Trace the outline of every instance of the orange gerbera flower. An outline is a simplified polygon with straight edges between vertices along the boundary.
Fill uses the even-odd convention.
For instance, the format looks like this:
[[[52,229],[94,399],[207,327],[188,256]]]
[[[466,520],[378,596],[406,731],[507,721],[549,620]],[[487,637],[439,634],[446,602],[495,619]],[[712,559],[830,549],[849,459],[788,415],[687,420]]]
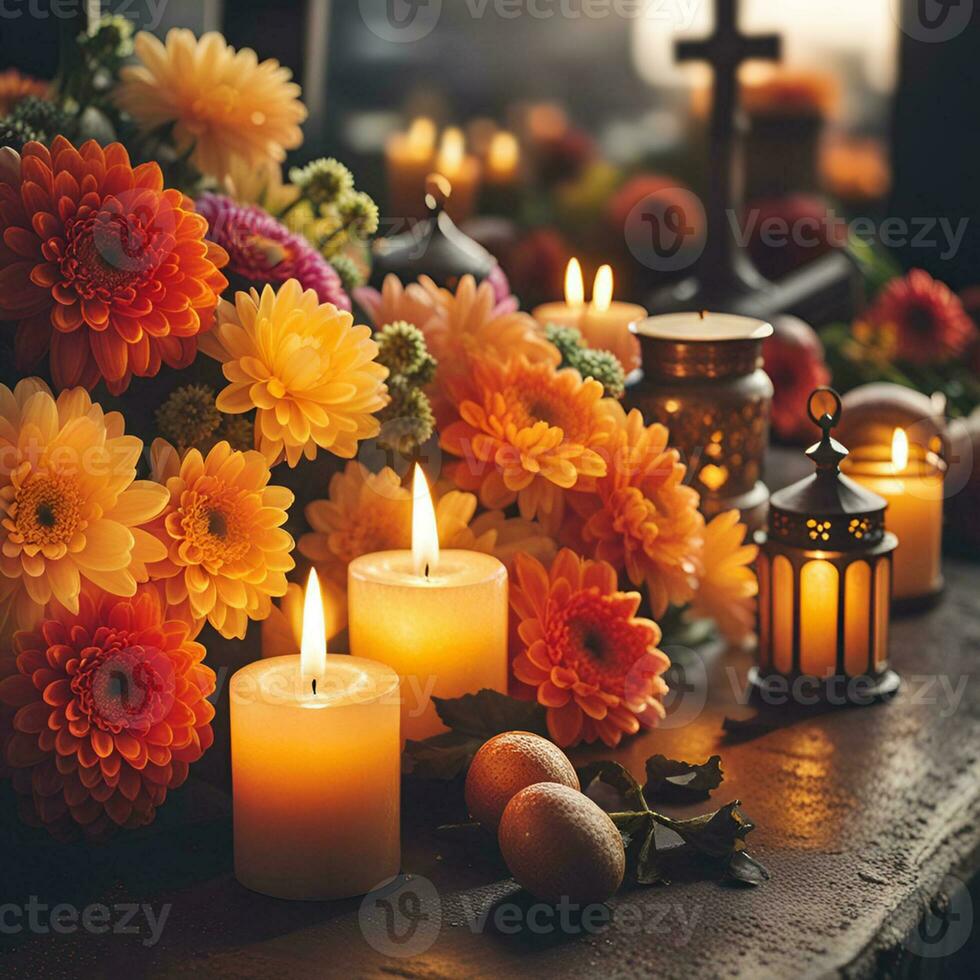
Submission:
[[[54,386],[95,385],[102,377],[115,395],[127,389],[132,376],[155,376],[163,362],[178,369],[189,365],[196,355],[198,334],[210,328],[215,307],[227,281],[218,269],[228,261],[224,250],[205,240],[206,221],[195,213],[193,202],[176,190],[164,190],[161,170],[154,162],[132,168],[126,149],[116,142],[103,149],[93,139],[78,149],[59,135],[49,149],[34,141],[25,145],[22,158],[11,150],[0,151],[0,219],[4,232],[0,248],[0,317],[18,321],[16,348],[19,369],[29,370],[49,351]]]
[[[686,604],[693,597],[703,540],[704,521],[698,509],[698,492],[682,483],[686,470],[676,450],[668,448],[668,430],[658,423],[646,427],[641,413],[634,409],[627,415],[619,403],[608,399],[610,416],[618,428],[607,452],[608,472],[596,482],[595,493],[570,493],[569,505],[572,510],[562,529],[563,541],[581,552],[611,563],[618,571],[625,571],[634,586],[646,585],[654,617],[663,615],[669,603]]]
[[[603,386],[593,379],[583,380],[576,370],[556,370],[548,362],[531,363],[523,355],[502,364],[492,356],[472,358],[471,376],[454,381],[449,392],[455,419],[442,431],[441,447],[461,459],[449,472],[458,487],[479,492],[482,503],[492,509],[503,509],[517,500],[522,518],[537,518],[548,533],[554,533],[561,523],[564,511],[564,492],[573,488],[586,491],[594,489],[596,478],[606,475],[604,452],[615,424],[607,409],[612,400],[603,399]]]
[[[36,631],[16,634],[15,653],[0,654],[0,714],[5,720],[0,736],[0,755],[10,769],[23,816],[28,822],[42,824],[56,837],[102,837],[118,827],[136,827],[150,823],[168,791],[184,783],[190,767],[214,741],[210,723],[215,711],[206,698],[215,690],[215,673],[202,663],[206,649],[189,638],[188,623],[167,616],[155,588],[143,586],[134,598],[121,598],[86,589],[74,614],[63,609],[49,613]]]
[[[300,125],[308,114],[300,98],[300,87],[291,80],[292,73],[272,58],[259,62],[255,52],[248,47],[236,52],[218,32],[207,32],[199,39],[188,29],[170,29],[164,43],[145,30],[138,33],[133,44],[138,63],[122,69],[116,95],[119,105],[134,117],[144,131],[151,131],[172,122],[177,149],[190,151],[195,166],[203,173],[220,181],[240,171],[242,165],[262,169],[285,159],[285,151],[299,146],[303,139]]]
[[[636,733],[642,724],[651,725],[665,716],[662,700],[668,689],[661,675],[669,665],[668,657],[658,648],[662,632],[654,621],[635,617],[642,598],[637,592],[619,592],[617,573],[608,563],[585,560],[566,548],[559,553],[547,571],[536,559],[518,554],[510,598],[521,648],[513,662],[515,679],[535,689],[537,702],[546,707],[548,730],[553,740],[563,748],[599,738],[608,746],[617,746],[623,735]]]
[[[755,597],[758,592],[758,583],[752,564],[759,553],[755,544],[745,544],[746,526],[740,522],[739,510],[732,510],[718,515],[706,525],[704,536],[704,546],[701,559],[702,569],[690,611],[692,615],[713,619],[723,634],[732,642],[744,641],[752,633],[755,620]]]
[[[137,437],[124,434],[124,419],[119,413],[104,413],[83,388],[64,391],[55,399],[41,380],[32,378],[20,381],[13,392],[0,384],[0,600],[12,603],[13,616],[20,629],[31,629],[52,599],[76,613],[83,578],[112,594],[131,596],[146,575],[145,563],[164,557],[159,543],[138,526],[160,514],[167,500],[166,491],[152,482],[135,480],[136,468],[144,443]]]
[[[173,447],[160,438],[153,443],[154,478],[169,492],[169,505],[147,529],[166,546],[167,556],[149,567],[151,578],[165,580],[167,603],[188,622],[198,626],[205,619],[226,638],[244,638],[249,619],[263,621],[270,613],[272,596],[284,596],[287,586],[285,573],[294,567],[292,537],[282,528],[294,498],[290,489],[269,485],[271,473],[264,457],[258,451],[235,452],[225,440],[216,444],[205,457],[196,449],[189,450],[181,460]]]

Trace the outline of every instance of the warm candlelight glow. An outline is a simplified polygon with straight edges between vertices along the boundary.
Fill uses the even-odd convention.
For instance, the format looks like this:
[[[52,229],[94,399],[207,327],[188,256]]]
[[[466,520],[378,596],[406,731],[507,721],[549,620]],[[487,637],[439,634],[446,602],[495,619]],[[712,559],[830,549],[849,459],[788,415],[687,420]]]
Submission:
[[[597,312],[606,312],[610,307],[613,295],[613,273],[610,265],[604,264],[598,268],[594,281],[592,299],[592,305]]]
[[[516,137],[508,131],[500,131],[495,134],[490,141],[488,153],[488,166],[495,173],[510,173],[515,169],[519,160],[519,146]]]
[[[572,257],[569,261],[566,270],[564,287],[566,304],[576,308],[584,305],[584,281],[581,266],[577,258]]]
[[[431,152],[435,144],[436,130],[434,122],[429,117],[417,117],[412,122],[407,132],[407,145],[413,149],[423,152]]]
[[[909,446],[907,434],[904,429],[899,427],[894,430],[892,445],[892,463],[897,473],[904,471],[908,464],[909,454]]]
[[[465,154],[465,139],[461,130],[456,127],[449,127],[443,133],[436,162],[436,169],[441,173],[449,177],[454,176],[460,170]]]
[[[420,466],[416,463],[413,478],[412,554],[415,573],[427,577],[435,568],[439,560],[439,546],[437,525],[429,488],[424,474]]]
[[[315,694],[317,683],[322,681],[326,672],[326,629],[322,598],[318,579],[315,568],[311,568],[305,592],[300,661],[304,684],[304,688],[309,687]]]

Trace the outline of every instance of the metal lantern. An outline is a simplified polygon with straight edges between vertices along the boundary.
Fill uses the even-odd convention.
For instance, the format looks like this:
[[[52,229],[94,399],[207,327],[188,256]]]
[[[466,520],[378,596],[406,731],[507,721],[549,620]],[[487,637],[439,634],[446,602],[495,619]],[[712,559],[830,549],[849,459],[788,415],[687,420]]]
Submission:
[[[833,685],[859,701],[892,693],[899,685],[898,675],[888,668],[888,641],[893,553],[899,541],[885,527],[886,500],[841,473],[840,464],[849,451],[830,435],[840,419],[842,401],[834,390],[821,387],[811,394],[808,404],[809,417],[822,431],[821,440],[806,451],[817,472],[771,496],[768,533],[758,531],[759,623],[759,664],[750,677],[762,690],[786,689],[786,681],[804,677],[849,681],[860,679],[860,684]]]
[[[769,493],[761,478],[764,454],[767,446],[773,385],[763,368],[762,345],[773,329],[768,323],[745,317],[711,313],[689,313],[655,316],[631,325],[631,329],[639,339],[642,353],[642,377],[627,388],[626,405],[640,409],[648,422],[662,422],[670,431],[671,444],[679,449],[700,495],[702,512],[709,518],[737,507],[751,531],[763,526]]]
[[[497,265],[496,259],[482,246],[459,229],[445,210],[445,205],[451,193],[450,183],[439,175],[430,175],[427,183],[426,204],[429,215],[404,233],[375,240],[373,247],[372,284],[379,288],[388,274],[394,274],[405,283],[413,281],[421,275],[429,276],[439,286],[454,290],[463,276],[470,273],[479,283],[490,276]]]

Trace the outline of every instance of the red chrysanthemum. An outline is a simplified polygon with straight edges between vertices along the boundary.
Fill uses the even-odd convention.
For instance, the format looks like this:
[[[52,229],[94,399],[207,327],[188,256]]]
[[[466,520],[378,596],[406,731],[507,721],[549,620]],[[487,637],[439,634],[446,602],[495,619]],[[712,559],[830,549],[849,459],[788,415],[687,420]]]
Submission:
[[[964,308],[962,301],[944,284],[920,269],[913,269],[905,278],[893,280],[881,293],[868,316],[868,324],[881,335],[897,355],[905,360],[931,363],[960,356],[976,337],[976,328]]]
[[[812,441],[813,425],[807,413],[807,398],[815,388],[830,384],[831,374],[824,357],[824,348],[817,334],[807,323],[793,316],[779,316],[773,320],[774,334],[764,341],[763,350],[765,368],[773,382],[774,392],[771,415],[773,428],[782,439],[801,442]]]
[[[16,349],[19,370],[30,371],[49,349],[52,377],[57,389],[79,385],[91,388],[102,378],[116,395],[127,388],[132,376],[155,376],[163,362],[177,369],[189,365],[196,355],[198,334],[210,328],[218,299],[228,282],[219,270],[228,260],[223,248],[205,240],[207,222],[195,212],[193,202],[176,189],[164,189],[161,169],[153,162],[132,168],[126,149],[118,142],[102,148],[93,139],[78,149],[59,135],[49,149],[36,142],[26,144],[21,158],[11,149],[0,154],[0,317],[18,322]]]
[[[608,746],[617,746],[623,735],[637,733],[641,724],[652,725],[665,716],[662,700],[668,689],[662,677],[670,662],[658,647],[662,632],[654,621],[635,617],[641,601],[640,593],[619,591],[616,571],[606,562],[586,560],[566,548],[557,555],[548,570],[528,554],[517,554],[510,600],[517,622],[519,649],[512,666],[516,680],[533,688],[538,702],[547,708],[548,734],[563,748],[600,739]]]
[[[88,837],[102,837],[117,827],[137,827],[152,821],[167,792],[185,782],[189,766],[211,745],[213,708],[206,699],[215,689],[215,673],[203,664],[204,647],[190,639],[186,622],[165,619],[159,594],[153,586],[142,586],[134,597],[122,598],[93,591],[82,592],[78,615],[55,609],[36,631],[15,634],[15,653],[0,657],[0,720],[7,722],[0,736],[0,756],[10,771],[25,821],[42,824],[54,835],[63,839],[81,832]]]

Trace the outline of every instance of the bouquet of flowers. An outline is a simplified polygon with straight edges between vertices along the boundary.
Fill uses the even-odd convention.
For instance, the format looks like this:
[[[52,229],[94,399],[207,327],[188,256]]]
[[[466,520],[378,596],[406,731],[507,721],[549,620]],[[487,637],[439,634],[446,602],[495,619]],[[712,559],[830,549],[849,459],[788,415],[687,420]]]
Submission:
[[[611,746],[664,713],[660,621],[672,606],[711,617],[735,640],[751,631],[754,553],[734,512],[705,523],[666,429],[620,407],[615,371],[565,337],[545,336],[512,296],[499,302],[491,285],[464,278],[455,291],[389,278],[380,294],[361,288],[378,210],[341,163],[324,158],[282,175],[285,151],[299,147],[305,110],[287,68],[230,47],[220,35],[171,30],[164,43],[110,16],[81,38],[52,85],[7,78],[0,162],[0,307],[19,380],[0,389],[0,765],[11,778],[25,818],[62,837],[144,825],[212,742],[214,671],[205,664],[206,644],[262,631],[266,656],[291,643],[299,595],[297,555],[320,568],[333,632],[343,628],[347,563],[361,553],[410,545],[411,494],[402,477],[421,458],[433,477],[441,543],[496,553],[512,570],[513,688],[546,708],[550,735],[563,746],[598,739]],[[297,550],[287,526],[295,496],[323,461],[333,473],[326,499],[309,501]],[[361,302],[371,325],[356,324],[350,294]]]

